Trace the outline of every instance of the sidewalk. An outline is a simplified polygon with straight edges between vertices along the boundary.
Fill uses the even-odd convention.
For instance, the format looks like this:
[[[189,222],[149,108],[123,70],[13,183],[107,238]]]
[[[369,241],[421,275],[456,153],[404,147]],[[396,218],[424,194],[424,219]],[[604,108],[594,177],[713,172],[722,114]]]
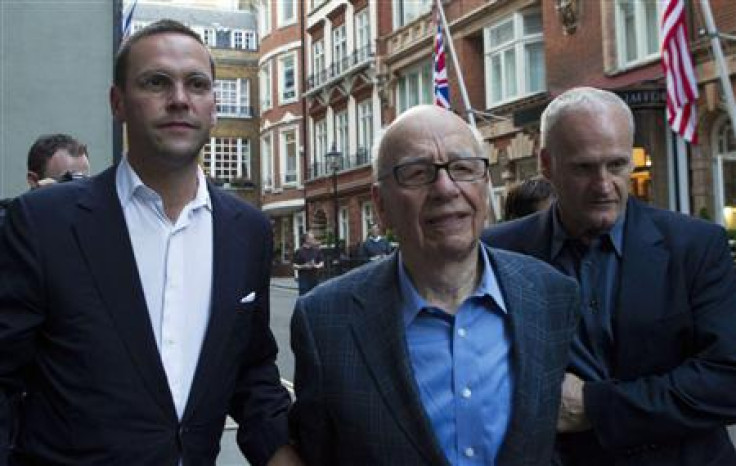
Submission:
[[[272,277],[270,283],[272,287],[280,288],[285,289],[298,290],[298,286],[296,280],[292,277]]]

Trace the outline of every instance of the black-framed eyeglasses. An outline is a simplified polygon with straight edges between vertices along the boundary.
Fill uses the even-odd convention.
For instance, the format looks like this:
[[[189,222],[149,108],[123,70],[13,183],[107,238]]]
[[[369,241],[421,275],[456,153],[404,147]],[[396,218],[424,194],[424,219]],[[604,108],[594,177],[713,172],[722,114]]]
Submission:
[[[393,169],[394,178],[399,185],[405,187],[417,187],[435,183],[440,169],[445,169],[450,179],[456,182],[466,182],[479,180],[486,176],[489,164],[488,159],[481,157],[466,157],[452,160],[445,163],[436,163],[428,161],[414,161],[396,165]]]
[[[84,173],[77,172],[67,171],[65,173],[53,179],[59,183],[66,182],[81,179],[88,178]]]

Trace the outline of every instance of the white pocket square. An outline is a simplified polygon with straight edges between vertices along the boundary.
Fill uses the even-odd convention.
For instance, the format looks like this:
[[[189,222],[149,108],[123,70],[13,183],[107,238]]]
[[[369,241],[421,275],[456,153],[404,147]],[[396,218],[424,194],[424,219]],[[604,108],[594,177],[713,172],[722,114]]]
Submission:
[[[240,299],[240,303],[241,303],[245,304],[254,302],[256,298],[256,293],[253,291],[248,294],[242,298]]]

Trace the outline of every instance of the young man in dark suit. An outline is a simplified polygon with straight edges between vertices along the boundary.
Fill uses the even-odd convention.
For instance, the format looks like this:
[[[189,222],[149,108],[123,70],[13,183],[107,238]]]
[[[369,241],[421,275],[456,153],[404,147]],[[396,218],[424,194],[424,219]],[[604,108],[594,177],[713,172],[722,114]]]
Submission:
[[[297,398],[291,416],[294,437],[306,463],[317,466],[346,465],[387,466],[402,465],[495,464],[501,466],[550,464],[563,374],[577,317],[577,288],[573,281],[543,263],[525,256],[482,247],[479,237],[488,212],[488,163],[478,139],[461,117],[435,106],[418,106],[408,110],[390,125],[379,145],[374,167],[373,201],[382,225],[393,230],[399,241],[399,251],[326,283],[298,300],[292,322],[292,345],[296,358],[295,385]]]
[[[196,33],[178,23],[165,20],[150,25],[129,38],[117,55],[110,100],[114,117],[127,125],[129,151],[120,164],[89,180],[36,191],[20,197],[10,209],[0,245],[0,446],[6,453],[9,416],[6,402],[20,386],[27,390],[17,420],[19,427],[9,459],[12,465],[214,465],[227,413],[239,423],[238,444],[252,464],[298,464],[287,442],[286,414],[290,400],[280,381],[275,362],[277,349],[269,327],[269,278],[272,244],[270,225],[261,213],[207,183],[197,159],[215,121],[214,68],[211,56]]]
[[[525,218],[495,226],[483,234],[486,243],[543,259],[580,282],[582,322],[574,342],[572,360],[564,381],[558,441],[558,465],[728,466],[736,464],[736,456],[725,426],[736,421],[736,311],[736,276],[723,228],[707,222],[645,205],[628,195],[634,130],[633,114],[626,104],[614,93],[592,88],[575,88],[556,97],[541,116],[541,167],[555,188],[557,198],[550,208]]]

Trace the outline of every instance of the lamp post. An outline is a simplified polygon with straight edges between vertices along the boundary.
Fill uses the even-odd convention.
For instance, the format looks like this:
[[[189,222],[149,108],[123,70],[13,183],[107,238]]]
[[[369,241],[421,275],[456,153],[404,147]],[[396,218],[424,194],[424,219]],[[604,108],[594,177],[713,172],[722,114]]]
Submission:
[[[330,151],[326,153],[326,158],[332,171],[333,193],[333,208],[334,234],[333,238],[334,242],[334,259],[339,261],[339,252],[338,248],[339,240],[339,230],[338,219],[339,213],[337,183],[337,174],[341,166],[342,153],[337,150],[335,142],[333,143]]]

